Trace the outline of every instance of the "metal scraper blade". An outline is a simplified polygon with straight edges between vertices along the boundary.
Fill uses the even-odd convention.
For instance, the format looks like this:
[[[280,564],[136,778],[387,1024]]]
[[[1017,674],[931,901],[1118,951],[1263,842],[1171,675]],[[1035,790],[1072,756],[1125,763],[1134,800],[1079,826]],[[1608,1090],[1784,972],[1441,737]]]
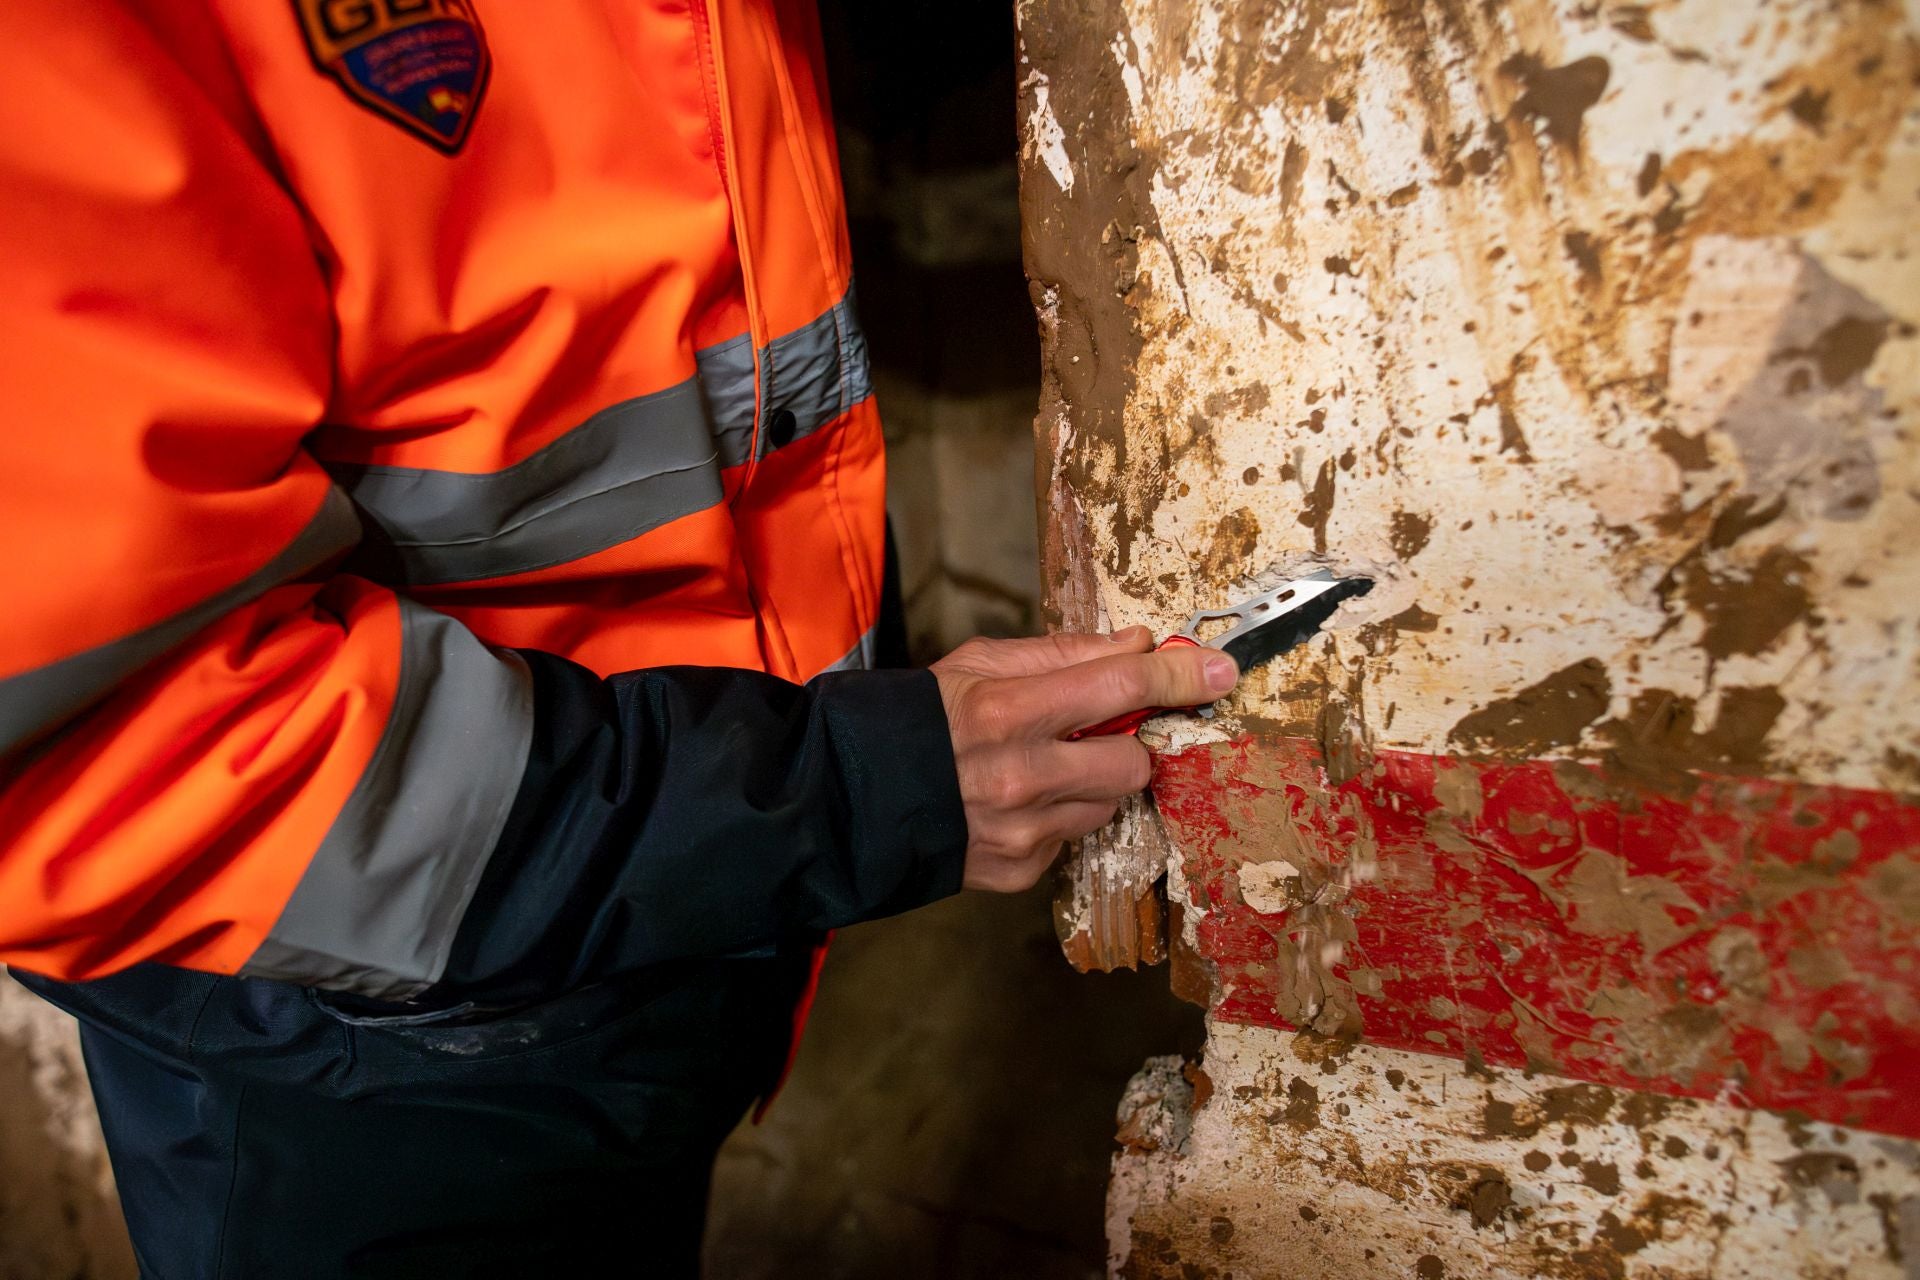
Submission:
[[[1230,654],[1244,672],[1293,649],[1317,634],[1343,602],[1369,592],[1374,582],[1362,577],[1338,578],[1327,570],[1319,570],[1263,593],[1232,608],[1196,613],[1189,622],[1186,634],[1197,639],[1196,628],[1205,621],[1235,620],[1235,624],[1221,635],[1200,642]]]
[[[1342,602],[1368,592],[1374,583],[1366,578],[1338,578],[1324,569],[1290,581],[1226,609],[1196,611],[1184,630],[1162,640],[1156,649],[1193,646],[1215,647],[1233,656],[1242,673],[1299,645],[1318,632]],[[1067,733],[1068,741],[1124,733],[1135,733],[1150,718],[1172,710],[1188,710],[1204,718],[1213,716],[1211,704],[1184,708],[1143,707]],[[1207,623],[1227,623],[1227,630],[1203,640],[1198,630]]]

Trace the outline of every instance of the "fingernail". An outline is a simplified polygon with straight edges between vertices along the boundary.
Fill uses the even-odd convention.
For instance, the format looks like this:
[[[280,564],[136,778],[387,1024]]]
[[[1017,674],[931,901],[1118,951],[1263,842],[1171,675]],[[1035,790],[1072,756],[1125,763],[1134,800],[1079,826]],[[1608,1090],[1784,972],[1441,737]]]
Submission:
[[[1207,658],[1204,665],[1205,676],[1209,689],[1216,693],[1224,693],[1231,690],[1237,682],[1239,674],[1238,666],[1231,657],[1222,653],[1216,653]]]

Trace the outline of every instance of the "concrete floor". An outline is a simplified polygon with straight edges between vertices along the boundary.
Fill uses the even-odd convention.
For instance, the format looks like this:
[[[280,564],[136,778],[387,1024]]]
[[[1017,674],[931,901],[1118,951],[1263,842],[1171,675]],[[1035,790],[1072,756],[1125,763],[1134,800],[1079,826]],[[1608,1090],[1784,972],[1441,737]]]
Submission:
[[[1098,1277],[1104,1273],[1103,1203],[1116,1106],[1125,1082],[1149,1054],[1198,1050],[1201,1012],[1169,996],[1165,970],[1082,976],[1067,968],[1053,939],[1046,886],[1020,897],[966,894],[908,916],[851,928],[838,937],[795,1072],[764,1125],[743,1125],[720,1155],[706,1253],[711,1280],[1017,1277],[1028,1280]]]

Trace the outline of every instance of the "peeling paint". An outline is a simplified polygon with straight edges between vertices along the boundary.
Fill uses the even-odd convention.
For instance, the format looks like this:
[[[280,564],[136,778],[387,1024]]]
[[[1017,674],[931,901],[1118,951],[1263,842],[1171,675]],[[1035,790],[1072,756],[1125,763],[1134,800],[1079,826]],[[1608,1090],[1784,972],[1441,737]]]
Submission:
[[[1030,73],[1026,90],[1032,105],[1024,135],[1023,156],[1029,160],[1038,158],[1064,195],[1071,195],[1074,183],[1074,172],[1066,149],[1064,132],[1053,112],[1045,79],[1037,73]]]
[[[1164,877],[1172,851],[1158,812],[1144,795],[1124,801],[1120,815],[1112,824],[1088,837],[1081,855],[1065,864],[1055,897],[1055,925],[1068,961],[1082,971],[1106,971],[1157,964],[1166,958],[1164,905],[1156,885]]]

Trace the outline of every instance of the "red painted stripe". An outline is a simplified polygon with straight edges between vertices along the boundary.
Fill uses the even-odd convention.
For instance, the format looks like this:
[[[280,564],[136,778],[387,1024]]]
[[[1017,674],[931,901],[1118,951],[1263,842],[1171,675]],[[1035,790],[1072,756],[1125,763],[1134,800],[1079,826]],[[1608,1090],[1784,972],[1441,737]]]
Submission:
[[[1536,1069],[1607,1085],[1732,1101],[1910,1137],[1920,1137],[1920,803],[1892,794],[1754,778],[1699,777],[1691,794],[1663,794],[1611,782],[1596,768],[1552,762],[1488,763],[1382,750],[1359,776],[1331,786],[1316,746],[1302,739],[1244,739],[1162,755],[1154,787],[1202,915],[1199,946],[1220,972],[1215,1014],[1228,1021],[1287,1027],[1314,986],[1310,952],[1349,919],[1351,940],[1328,966],[1336,1007],[1351,986],[1364,1038],[1382,1045]],[[1294,885],[1333,884],[1322,904],[1265,915],[1244,904],[1237,869],[1290,851],[1307,872]]]

